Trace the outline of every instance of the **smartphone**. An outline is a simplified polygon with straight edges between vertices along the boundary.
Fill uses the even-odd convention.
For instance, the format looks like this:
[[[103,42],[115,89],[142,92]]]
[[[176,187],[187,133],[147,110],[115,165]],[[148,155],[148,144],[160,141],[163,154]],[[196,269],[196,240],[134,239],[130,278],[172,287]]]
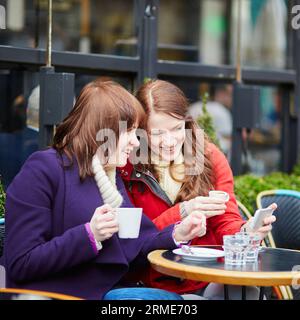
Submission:
[[[262,208],[264,209],[260,209],[256,210],[253,220],[251,224],[251,227],[253,231],[255,231],[262,227],[264,219],[272,215],[274,211],[274,209],[272,208]]]

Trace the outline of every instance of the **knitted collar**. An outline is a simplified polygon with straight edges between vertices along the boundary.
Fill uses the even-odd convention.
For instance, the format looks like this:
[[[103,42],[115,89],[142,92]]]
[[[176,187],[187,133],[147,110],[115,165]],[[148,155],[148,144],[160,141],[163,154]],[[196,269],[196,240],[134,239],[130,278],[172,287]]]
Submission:
[[[97,155],[94,155],[93,159],[92,160],[92,169],[97,186],[105,204],[110,204],[113,208],[117,208],[120,207],[123,201],[123,197],[122,196],[119,192],[116,187],[113,183],[109,178],[102,165]],[[113,178],[115,179],[115,175],[113,174]]]

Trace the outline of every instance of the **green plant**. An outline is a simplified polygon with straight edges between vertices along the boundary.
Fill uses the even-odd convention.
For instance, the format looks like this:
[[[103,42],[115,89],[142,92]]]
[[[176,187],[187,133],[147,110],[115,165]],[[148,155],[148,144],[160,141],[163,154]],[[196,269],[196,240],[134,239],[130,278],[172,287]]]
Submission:
[[[251,175],[252,174],[240,176],[235,177],[235,194],[238,200],[239,200],[245,205],[248,210],[253,214],[256,209],[256,198],[259,193],[263,191],[277,189],[287,189],[291,190],[300,191],[300,175],[295,170],[292,174],[288,174],[280,172],[275,172],[262,177]]]
[[[152,78],[147,77],[146,76],[143,80],[144,85],[145,84],[153,79],[150,79]]]
[[[207,109],[207,102],[209,97],[209,93],[205,93],[202,97],[202,113],[197,120],[197,121],[199,125],[204,131],[211,141],[219,147],[220,147],[220,145],[217,137],[215,128],[213,122],[213,120],[210,114]]]
[[[299,162],[294,166],[293,170],[293,174],[298,175],[300,176],[300,162]]]
[[[4,213],[5,197],[5,193],[3,187],[1,183],[1,180],[0,183],[0,218],[4,218]]]

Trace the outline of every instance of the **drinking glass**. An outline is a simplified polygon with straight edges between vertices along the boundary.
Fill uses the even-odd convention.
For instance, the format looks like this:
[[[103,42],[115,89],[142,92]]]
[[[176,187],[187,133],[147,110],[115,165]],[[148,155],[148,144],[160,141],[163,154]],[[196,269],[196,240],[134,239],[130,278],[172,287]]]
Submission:
[[[242,265],[246,263],[245,254],[246,254],[246,250],[249,244],[249,242],[248,238],[234,235],[227,235],[223,237],[225,261],[225,264],[232,265]]]
[[[248,245],[246,249],[245,257],[246,263],[256,262],[258,259],[258,254],[261,241],[259,234],[242,232],[240,232],[235,235],[238,237],[240,237],[248,240]]]

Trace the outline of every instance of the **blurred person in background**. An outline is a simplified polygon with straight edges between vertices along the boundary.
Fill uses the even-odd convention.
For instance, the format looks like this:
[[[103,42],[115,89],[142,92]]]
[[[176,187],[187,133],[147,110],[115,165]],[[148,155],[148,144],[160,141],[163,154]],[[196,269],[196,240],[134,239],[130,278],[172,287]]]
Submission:
[[[211,88],[210,92],[211,100],[207,102],[207,110],[212,117],[214,126],[216,131],[217,137],[220,143],[220,147],[229,159],[231,147],[232,123],[232,116],[231,112],[232,104],[232,85],[226,84],[214,84]],[[201,116],[202,112],[202,102],[200,101],[192,104],[189,108],[189,113],[195,121]]]

